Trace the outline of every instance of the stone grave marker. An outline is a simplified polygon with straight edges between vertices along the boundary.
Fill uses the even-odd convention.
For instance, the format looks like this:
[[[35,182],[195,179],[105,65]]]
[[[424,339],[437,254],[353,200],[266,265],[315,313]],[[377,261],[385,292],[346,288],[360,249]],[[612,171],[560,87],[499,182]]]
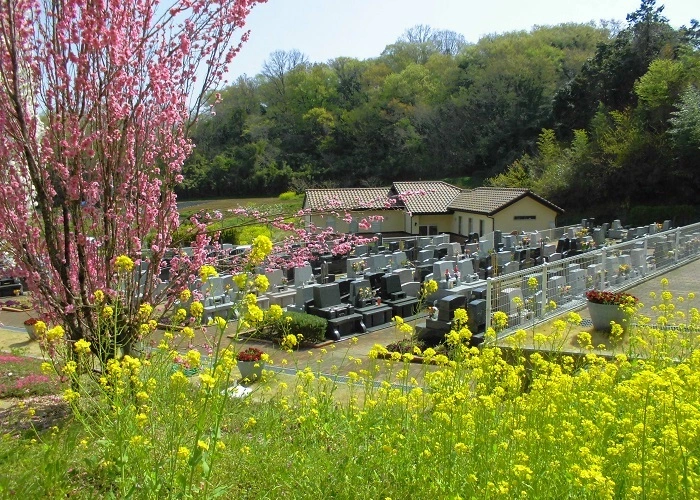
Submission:
[[[311,265],[306,265],[306,266],[294,268],[294,285],[298,287],[302,285],[307,284],[313,281],[313,271]]]

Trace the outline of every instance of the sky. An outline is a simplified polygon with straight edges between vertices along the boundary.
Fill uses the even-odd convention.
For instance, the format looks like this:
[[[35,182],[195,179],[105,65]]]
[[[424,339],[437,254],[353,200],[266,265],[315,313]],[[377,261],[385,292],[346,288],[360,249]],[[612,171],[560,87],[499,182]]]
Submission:
[[[229,83],[242,74],[253,76],[261,72],[263,63],[273,51],[298,49],[307,56],[310,62],[324,62],[342,56],[364,59],[378,57],[387,45],[394,43],[406,29],[419,24],[424,24],[439,30],[451,30],[461,34],[471,43],[477,42],[483,35],[530,29],[536,25],[553,25],[568,22],[584,22],[615,19],[624,22],[626,15],[640,8],[641,0],[493,0],[487,1],[459,0],[269,0],[264,4],[257,5],[248,18],[246,28],[251,30],[250,38],[232,64],[229,74]],[[696,0],[657,0],[657,6],[666,5],[663,13],[675,28],[690,24],[690,19],[700,19],[700,3]]]

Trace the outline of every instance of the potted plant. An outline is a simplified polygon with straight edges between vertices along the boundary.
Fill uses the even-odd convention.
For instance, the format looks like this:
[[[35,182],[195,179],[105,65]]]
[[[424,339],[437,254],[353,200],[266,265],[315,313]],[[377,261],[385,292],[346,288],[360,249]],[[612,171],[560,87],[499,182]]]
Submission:
[[[638,301],[637,297],[624,292],[614,292],[594,290],[586,291],[586,296],[588,303],[588,307],[593,325],[596,330],[609,332],[611,328],[610,323],[613,321],[624,326],[631,309],[636,305]]]
[[[32,340],[37,340],[37,336],[35,330],[35,326],[38,322],[39,321],[35,318],[29,318],[24,321],[24,325],[27,332],[29,336]]]
[[[238,352],[236,357],[237,361],[237,365],[241,374],[241,378],[249,382],[252,382],[262,377],[262,371],[265,365],[265,360],[267,356],[261,349],[254,347],[248,347]]]

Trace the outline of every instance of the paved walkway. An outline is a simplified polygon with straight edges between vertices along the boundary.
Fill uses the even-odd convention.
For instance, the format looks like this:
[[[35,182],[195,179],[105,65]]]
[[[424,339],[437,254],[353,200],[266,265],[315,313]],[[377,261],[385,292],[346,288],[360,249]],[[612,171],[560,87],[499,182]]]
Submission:
[[[364,367],[355,360],[361,359],[365,368],[367,355],[373,345],[378,344],[385,346],[402,338],[391,325],[384,329],[358,336],[356,341],[347,338],[339,342],[325,346],[323,350],[313,349],[296,352],[292,354],[286,353],[268,343],[253,341],[246,342],[246,344],[260,347],[270,354],[280,372],[292,374],[298,369],[310,366],[314,372],[344,375],[351,371],[358,371]],[[700,301],[700,259],[692,262],[635,286],[628,291],[640,298],[642,302],[649,297],[650,291],[660,291],[660,279],[665,276],[669,281],[669,289],[675,295],[696,292]],[[0,329],[0,351],[21,350],[30,355],[41,356],[39,343],[29,339],[22,323],[35,312],[23,313],[2,311],[0,315],[0,321],[3,325]],[[417,373],[427,368],[417,364],[411,367],[411,371]],[[205,343],[201,336],[195,339],[195,344],[201,346]],[[588,318],[587,307],[579,311],[583,318]]]

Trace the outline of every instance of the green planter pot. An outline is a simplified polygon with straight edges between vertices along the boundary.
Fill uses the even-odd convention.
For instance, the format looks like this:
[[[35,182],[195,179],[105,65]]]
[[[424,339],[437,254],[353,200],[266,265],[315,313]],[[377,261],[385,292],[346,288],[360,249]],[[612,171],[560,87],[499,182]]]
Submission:
[[[613,321],[618,324],[625,326],[622,320],[626,319],[624,311],[620,309],[618,305],[599,304],[599,303],[588,302],[588,307],[592,323],[596,331],[611,332],[611,327],[610,322]]]
[[[241,374],[241,379],[245,380],[249,382],[254,382],[262,378],[262,372],[265,365],[264,361],[237,361],[237,365]]]

